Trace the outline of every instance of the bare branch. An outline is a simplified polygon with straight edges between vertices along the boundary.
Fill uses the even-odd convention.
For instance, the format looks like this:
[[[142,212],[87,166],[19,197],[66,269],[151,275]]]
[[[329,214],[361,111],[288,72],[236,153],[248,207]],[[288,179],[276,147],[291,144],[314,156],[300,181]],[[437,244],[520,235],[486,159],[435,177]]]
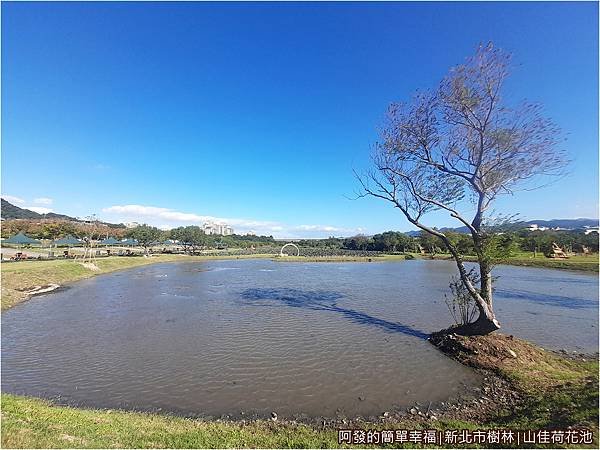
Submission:
[[[457,263],[462,281],[479,306],[481,312],[493,320],[490,266],[484,254],[485,234],[482,228],[486,211],[499,195],[509,194],[542,177],[555,176],[563,171],[567,161],[561,147],[560,129],[544,115],[539,104],[524,102],[512,108],[503,103],[502,90],[510,71],[510,55],[488,44],[477,49],[476,53],[463,64],[452,69],[435,90],[418,92],[409,103],[392,103],[388,110],[387,120],[381,132],[381,140],[374,146],[373,169],[365,179],[355,174],[361,183],[363,194],[389,201],[402,212],[409,222],[424,231],[440,238],[449,249]],[[461,256],[445,234],[426,225],[422,219],[427,213],[435,210],[444,210],[470,230],[480,263],[480,289],[475,289],[464,269]],[[463,211],[467,206],[473,214],[469,220]],[[468,206],[464,200],[469,197],[472,201]]]

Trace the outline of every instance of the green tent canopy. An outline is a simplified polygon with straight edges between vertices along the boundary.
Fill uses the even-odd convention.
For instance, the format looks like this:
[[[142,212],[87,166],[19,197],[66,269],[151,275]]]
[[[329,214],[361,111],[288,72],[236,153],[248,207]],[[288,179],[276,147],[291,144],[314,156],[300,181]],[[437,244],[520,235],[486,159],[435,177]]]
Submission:
[[[27,236],[21,232],[17,233],[19,234],[14,235],[11,237],[2,241],[3,244],[16,244],[20,245],[35,244],[41,244],[41,242],[35,239],[31,238]]]
[[[138,241],[134,239],[129,238],[119,243],[121,245],[129,246],[133,246],[138,245]]]
[[[81,245],[82,243],[80,240],[71,235],[69,235],[57,240],[56,240],[52,243],[56,246],[70,246]]]
[[[113,237],[108,237],[110,238],[105,239],[100,242],[100,244],[105,245],[116,245],[121,244],[121,241],[119,241]]]

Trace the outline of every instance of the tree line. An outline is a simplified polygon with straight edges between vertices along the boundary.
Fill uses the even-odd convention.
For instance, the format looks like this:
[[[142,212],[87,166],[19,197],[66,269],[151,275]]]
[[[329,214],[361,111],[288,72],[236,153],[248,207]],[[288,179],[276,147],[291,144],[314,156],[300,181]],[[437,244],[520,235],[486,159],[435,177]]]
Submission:
[[[117,239],[134,238],[142,245],[161,245],[168,240],[178,241],[184,251],[193,253],[206,248],[240,248],[277,247],[277,243],[272,236],[238,235],[223,236],[217,235],[206,235],[199,226],[180,227],[165,231],[145,224],[130,230],[121,226],[96,223],[94,230],[95,237],[100,240],[107,237],[113,237]],[[296,242],[300,247],[336,250],[347,250],[392,253],[418,253],[423,251],[429,254],[448,253],[448,248],[442,239],[429,233],[423,232],[416,236],[396,231],[387,231],[373,236],[359,235],[346,238],[304,239]],[[550,256],[552,252],[552,244],[555,243],[570,252],[581,252],[584,245],[590,252],[599,252],[598,233],[585,234],[580,230],[534,230],[522,229],[495,233],[491,243],[496,253],[505,256],[513,256],[520,252],[533,252]],[[70,235],[80,238],[88,236],[90,232],[89,224],[67,221],[49,221],[5,220],[2,225],[2,237],[6,238],[20,232],[37,239],[52,240]],[[462,254],[471,256],[476,254],[472,239],[469,234],[450,231],[444,231],[449,240]]]
[[[488,245],[489,251],[499,257],[507,257],[514,256],[521,252],[535,252],[548,256],[552,255],[552,243],[556,244],[571,252],[581,252],[584,246],[592,252],[598,252],[598,233],[585,234],[582,230],[534,230],[520,229],[520,230],[492,233]],[[388,231],[372,236],[358,235],[347,238],[309,239],[301,240],[296,243],[301,247],[311,247],[333,249],[372,251],[391,253],[418,253],[422,251],[429,254],[448,253],[449,249],[444,241],[438,237],[426,232],[421,232],[416,236],[396,231]],[[476,256],[476,250],[470,234],[451,231],[445,231],[448,241],[464,255]]]
[[[218,235],[206,235],[200,226],[188,226],[165,230],[145,224],[129,229],[122,225],[115,225],[98,222],[89,223],[57,220],[59,221],[43,220],[5,220],[2,224],[1,234],[4,239],[21,232],[35,239],[54,240],[70,235],[82,239],[88,237],[97,240],[113,237],[119,240],[130,238],[137,240],[139,244],[146,247],[163,245],[167,240],[179,241],[180,245],[188,252],[194,252],[202,248],[215,248],[224,247],[249,248],[267,245],[275,245],[275,239],[271,236],[239,235],[222,236]]]
[[[185,226],[179,227],[169,230],[163,230],[144,224],[132,229],[128,230],[125,236],[137,240],[140,245],[147,249],[152,246],[157,246],[166,245],[166,241],[176,241],[176,245],[183,248],[184,252],[193,254],[203,249],[210,248],[224,249],[231,247],[249,249],[261,246],[270,245],[274,245],[276,240],[271,236],[239,235],[232,234],[227,236],[206,234],[200,226]]]

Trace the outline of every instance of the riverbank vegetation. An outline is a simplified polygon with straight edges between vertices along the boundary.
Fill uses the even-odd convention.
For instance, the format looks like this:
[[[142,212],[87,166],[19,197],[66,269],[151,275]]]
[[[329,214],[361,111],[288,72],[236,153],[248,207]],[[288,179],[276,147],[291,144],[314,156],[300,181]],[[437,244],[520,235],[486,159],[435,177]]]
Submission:
[[[514,337],[494,333],[488,336],[464,337],[454,335],[432,336],[432,342],[448,356],[481,372],[488,377],[498,377],[507,383],[504,389],[459,407],[449,407],[429,414],[393,413],[375,422],[349,418],[300,423],[293,421],[254,420],[242,421],[190,419],[165,415],[109,410],[84,409],[55,405],[48,401],[6,394],[2,394],[2,448],[106,448],[110,447],[137,448],[159,447],[166,448],[211,448],[215,447],[300,448],[338,447],[337,429],[352,427],[366,429],[496,429],[500,428],[523,429],[565,429],[569,427],[583,427],[598,430],[598,357],[587,360],[581,357],[575,359],[544,350]],[[596,449],[599,437],[594,433],[594,443],[587,446]],[[554,444],[550,447],[565,447]]]

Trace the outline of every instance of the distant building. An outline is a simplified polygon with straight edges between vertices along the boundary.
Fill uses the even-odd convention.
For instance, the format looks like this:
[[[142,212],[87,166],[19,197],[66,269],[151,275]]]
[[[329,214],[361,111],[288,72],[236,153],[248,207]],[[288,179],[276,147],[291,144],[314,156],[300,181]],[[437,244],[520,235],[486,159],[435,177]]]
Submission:
[[[234,231],[232,227],[226,224],[215,223],[211,222],[207,222],[203,224],[203,230],[205,234],[210,235],[224,235],[222,236],[232,235]]]
[[[599,227],[592,227],[586,226],[584,231],[585,235],[589,235],[591,233],[595,233],[600,234],[599,229]]]
[[[254,230],[250,230],[245,234],[248,236],[256,236],[256,232]]]
[[[124,223],[125,227],[128,228],[135,228],[139,226],[140,226],[140,224],[136,222],[127,222],[129,223]]]

